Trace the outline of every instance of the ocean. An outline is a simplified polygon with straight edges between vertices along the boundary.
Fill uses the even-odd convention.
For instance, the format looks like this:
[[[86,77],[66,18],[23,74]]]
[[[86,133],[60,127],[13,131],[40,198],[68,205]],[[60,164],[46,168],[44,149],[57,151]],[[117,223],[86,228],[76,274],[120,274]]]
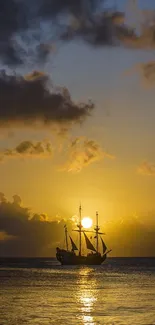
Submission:
[[[0,258],[0,325],[14,325],[18,324],[37,325],[46,325],[50,324],[63,325],[116,325],[151,325],[155,324],[155,258],[108,258],[104,265],[91,267],[77,266],[67,267],[58,265],[55,259],[4,259]]]

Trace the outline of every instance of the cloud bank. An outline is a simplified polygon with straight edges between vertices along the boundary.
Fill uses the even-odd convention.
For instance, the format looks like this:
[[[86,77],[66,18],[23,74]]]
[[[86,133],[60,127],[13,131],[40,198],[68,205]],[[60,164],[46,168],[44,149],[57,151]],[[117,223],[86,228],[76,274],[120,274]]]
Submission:
[[[65,221],[49,221],[47,216],[44,214],[32,214],[29,209],[22,206],[21,200],[18,195],[13,196],[13,201],[11,202],[8,201],[3,193],[0,193],[0,256],[47,256],[55,253],[55,248],[59,242],[63,242],[64,238],[63,232]],[[68,224],[69,229],[71,228],[71,224],[69,221]]]
[[[70,233],[71,233],[73,226],[72,222],[68,219],[68,221],[62,219],[57,222],[55,217],[53,220],[45,214],[31,214],[29,208],[22,206],[20,195],[14,195],[12,202],[9,202],[3,193],[0,193],[0,256],[27,257],[35,257],[40,256],[45,257],[49,256],[50,257],[55,256],[55,248],[59,245],[63,245],[64,241],[64,226],[66,222]],[[154,235],[155,227],[155,222],[152,214],[152,222],[148,223],[147,218],[141,219],[132,217],[121,220],[113,221],[104,225],[104,230],[107,235],[105,239],[108,246],[113,249],[112,256],[155,256],[155,239]]]

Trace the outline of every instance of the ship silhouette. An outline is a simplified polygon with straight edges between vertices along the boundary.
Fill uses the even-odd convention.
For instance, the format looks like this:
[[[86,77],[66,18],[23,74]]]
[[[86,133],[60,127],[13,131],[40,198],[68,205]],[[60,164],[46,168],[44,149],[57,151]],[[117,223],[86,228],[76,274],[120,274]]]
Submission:
[[[79,211],[79,224],[77,225],[78,229],[74,229],[79,233],[79,243],[78,248],[72,238],[68,233],[67,227],[66,225],[64,226],[65,234],[66,249],[64,249],[57,247],[56,250],[56,257],[59,262],[63,265],[100,265],[106,260],[107,256],[107,255],[111,250],[112,249],[108,250],[104,241],[101,235],[103,235],[98,224],[98,212],[96,212],[96,225],[93,231],[84,230],[82,224],[81,210],[81,206],[80,204]],[[86,233],[89,233],[87,232],[91,232],[95,233],[96,245],[94,246],[88,237]],[[83,255],[82,252],[82,235],[84,236],[86,247],[89,252],[87,255]],[[99,239],[100,239],[102,246],[102,252],[99,251]],[[71,245],[71,250],[69,250],[68,239],[69,237]]]

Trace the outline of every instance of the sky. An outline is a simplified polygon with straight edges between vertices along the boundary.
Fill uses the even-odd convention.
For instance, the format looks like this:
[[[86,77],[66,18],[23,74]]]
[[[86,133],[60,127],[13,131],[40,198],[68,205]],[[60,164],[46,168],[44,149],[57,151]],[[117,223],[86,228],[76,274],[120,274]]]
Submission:
[[[19,207],[18,213],[21,227],[21,216],[23,207],[28,207],[31,211],[25,216],[28,227],[24,238],[30,237],[34,246],[32,227],[38,235],[32,255],[50,255],[50,248],[53,253],[56,242],[61,241],[63,224],[55,225],[54,220],[70,220],[72,216],[78,213],[78,205],[82,203],[83,215],[89,215],[95,221],[95,211],[99,210],[99,219],[101,226],[107,230],[107,240],[110,247],[112,246],[114,255],[154,255],[153,233],[155,229],[155,202],[154,198],[155,178],[155,156],[154,145],[155,131],[154,127],[155,113],[154,107],[155,99],[154,94],[155,78],[154,41],[151,28],[155,28],[153,20],[153,1],[139,1],[138,5],[131,1],[118,1],[116,10],[125,10],[128,26],[124,20],[123,26],[111,19],[107,29],[98,16],[92,26],[88,28],[81,19],[89,20],[87,16],[92,9],[74,12],[74,7],[64,9],[61,0],[56,7],[54,0],[50,15],[42,6],[40,15],[36,16],[36,1],[32,0],[32,9],[25,18],[30,24],[29,30],[15,14],[16,26],[13,19],[7,24],[2,21],[2,32],[0,32],[0,100],[1,104],[0,119],[0,190],[5,196],[1,195],[0,220],[0,255],[29,255],[30,251],[26,238],[23,244],[24,249],[17,251],[22,233],[14,233],[4,217],[16,219],[15,205]],[[65,26],[66,12],[69,13],[69,26]],[[6,10],[8,17],[12,17],[12,12],[4,7],[0,10]],[[59,238],[53,239],[54,226]],[[40,240],[41,234],[44,226],[45,238]],[[17,2],[8,0],[10,8]],[[22,200],[11,199],[15,195]],[[142,17],[146,24],[140,25]],[[115,2],[109,1],[109,6]],[[133,35],[133,25],[136,30]],[[150,10],[146,15],[145,9]],[[23,8],[19,8],[20,15]],[[153,24],[149,26],[147,20]],[[6,212],[11,208],[13,212]],[[33,227],[29,226],[33,221]]]

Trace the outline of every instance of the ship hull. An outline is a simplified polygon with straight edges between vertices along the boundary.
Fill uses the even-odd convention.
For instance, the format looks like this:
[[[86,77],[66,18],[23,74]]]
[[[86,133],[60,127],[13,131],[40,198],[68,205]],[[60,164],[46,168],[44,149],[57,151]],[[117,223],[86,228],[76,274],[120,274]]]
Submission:
[[[76,255],[71,252],[64,250],[59,249],[59,250],[56,255],[57,260],[62,264],[60,265],[101,265],[105,260],[107,256],[105,253],[102,257],[100,254],[91,254],[86,256],[82,256]]]

